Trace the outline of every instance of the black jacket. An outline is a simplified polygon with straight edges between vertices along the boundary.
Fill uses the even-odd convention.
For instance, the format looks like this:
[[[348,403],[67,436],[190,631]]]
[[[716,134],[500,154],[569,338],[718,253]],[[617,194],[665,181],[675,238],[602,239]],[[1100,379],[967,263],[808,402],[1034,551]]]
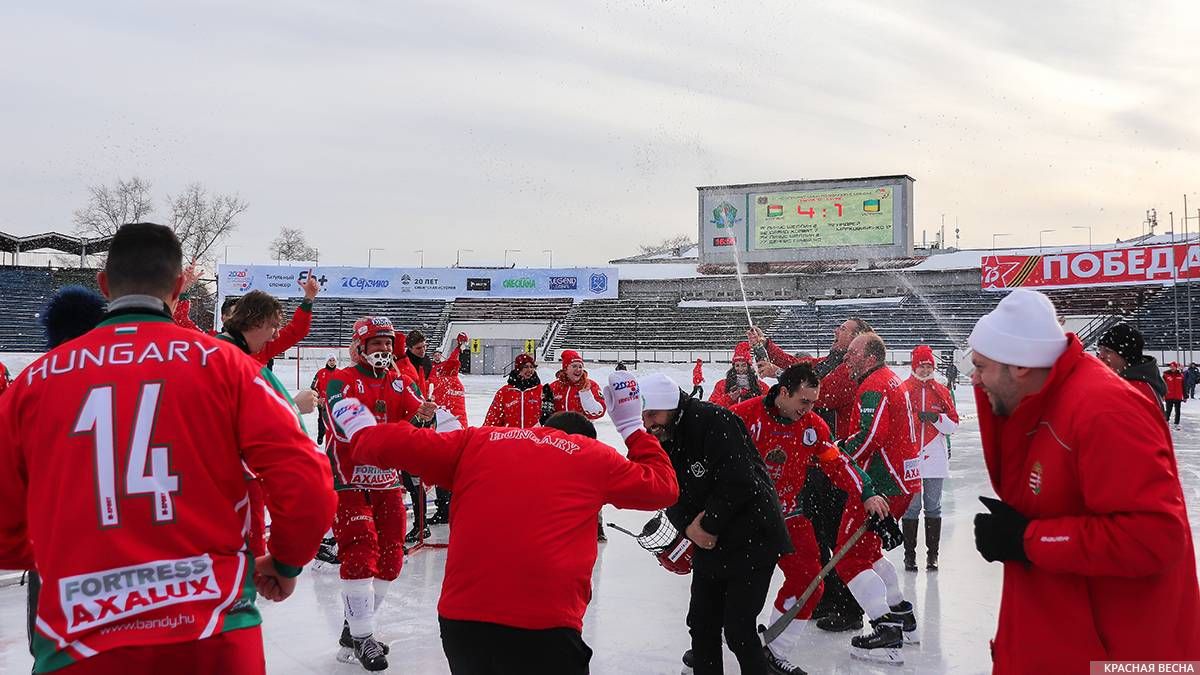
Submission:
[[[725,408],[680,394],[681,403],[672,438],[663,443],[675,470],[680,488],[680,500],[666,511],[667,517],[680,532],[684,532],[701,510],[706,513],[699,523],[703,529],[717,537],[717,545],[712,551],[697,548],[693,565],[697,572],[740,563],[773,564],[779,555],[791,552],[792,548],[778,498],[765,466],[741,419]]]
[[[1160,410],[1163,406],[1163,400],[1167,392],[1167,388],[1160,372],[1155,357],[1143,356],[1139,361],[1129,361],[1119,376],[1130,381],[1139,381],[1146,382],[1156,393]]]

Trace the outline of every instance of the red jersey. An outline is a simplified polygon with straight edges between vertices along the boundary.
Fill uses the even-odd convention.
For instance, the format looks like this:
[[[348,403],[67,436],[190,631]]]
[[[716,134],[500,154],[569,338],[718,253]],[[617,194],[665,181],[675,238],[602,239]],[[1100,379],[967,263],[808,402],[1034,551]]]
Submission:
[[[328,383],[332,376],[339,369],[335,368],[322,367],[316,373],[310,387],[313,391],[317,392],[318,396],[323,400],[326,396],[328,387]]]
[[[287,325],[280,329],[278,336],[273,340],[269,341],[261,351],[250,356],[264,365],[272,359],[281,356],[289,349],[293,347],[306,337],[310,331],[312,319],[312,300],[304,299],[294,312],[291,320]]]
[[[3,363],[0,363],[0,394],[2,394],[7,388],[9,384],[9,376],[8,371],[6,367]]]
[[[567,380],[564,372],[560,370],[556,375],[556,379],[549,384],[553,396],[555,411],[560,412],[566,411],[579,412],[592,421],[604,416],[606,406],[599,384],[587,377],[586,370],[578,382],[571,383]],[[581,392],[586,388],[589,394],[599,405],[599,412],[589,412],[583,408],[580,402]]]
[[[811,411],[795,422],[779,416],[768,402],[769,396],[764,396],[733,406],[730,411],[741,418],[765,463],[780,499],[785,516],[799,509],[797,499],[804,486],[808,468],[816,463],[838,488],[844,490],[852,498],[860,501],[875,494],[869,480],[842,452],[836,451],[828,426],[820,416]],[[832,448],[835,452],[821,455]]]
[[[38,599],[35,671],[47,672],[111,649],[190,641],[260,624],[253,583],[254,563],[245,541],[249,523],[246,466],[265,484],[268,506],[275,517],[269,547],[282,573],[294,576],[312,558],[333,514],[334,502],[327,461],[304,432],[292,402],[273,376],[231,345],[174,324],[165,312],[111,316],[88,333],[53,350],[31,364],[0,400],[0,404],[0,568],[38,569],[43,583]]]
[[[821,379],[821,392],[815,407],[832,411],[835,416],[833,433],[840,441],[854,432],[853,425],[856,402],[855,394],[858,386],[849,375],[847,363],[841,362]],[[788,353],[769,340],[764,344],[770,360],[774,365],[784,368],[797,363],[807,362],[815,366],[829,357],[801,359]]]
[[[456,417],[464,428],[469,426],[466,415],[465,388],[459,376],[461,363],[460,358],[460,351],[456,348],[451,350],[451,356],[440,363],[434,363],[431,379],[431,385],[433,389],[433,400],[439,406],[447,409]]]
[[[438,614],[448,619],[487,622],[534,630],[563,627],[581,631],[584,613],[591,596],[590,582],[597,555],[596,518],[603,503],[627,509],[654,510],[674,504],[679,494],[674,468],[658,441],[645,431],[636,431],[627,439],[628,459],[603,442],[545,427],[531,429],[475,428],[440,434],[401,423],[365,428],[354,436],[354,457],[359,461],[386,467],[402,467],[452,491],[451,518],[453,523]],[[497,504],[520,513],[539,513],[539,518],[525,519],[498,537]]]
[[[856,396],[858,402],[852,434],[841,442],[842,449],[864,468],[881,494],[887,496],[906,495],[921,491],[920,449],[917,445],[907,395],[902,382],[888,366],[878,366],[860,383]]]
[[[415,385],[410,379],[391,369],[378,377],[371,367],[358,365],[336,370],[329,378],[324,395],[326,402],[326,419],[330,420],[331,430],[326,447],[332,469],[334,490],[359,489],[392,489],[400,486],[400,472],[394,469],[382,469],[375,465],[359,463],[352,458],[345,433],[337,424],[332,413],[333,406],[344,397],[353,397],[373,412],[377,423],[394,422],[411,419],[423,402]]]

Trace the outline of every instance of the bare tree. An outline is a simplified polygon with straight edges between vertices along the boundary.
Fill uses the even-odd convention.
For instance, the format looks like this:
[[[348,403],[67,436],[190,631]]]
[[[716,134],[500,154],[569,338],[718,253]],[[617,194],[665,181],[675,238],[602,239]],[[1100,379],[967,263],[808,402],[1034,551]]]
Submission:
[[[695,244],[690,236],[681,234],[668,237],[654,244],[645,244],[638,246],[642,255],[664,253],[678,250],[681,252],[689,248]]]
[[[171,214],[170,225],[181,242],[186,260],[212,262],[214,247],[237,228],[236,219],[250,206],[236,194],[210,194],[200,183],[192,183],[186,187],[182,193],[173,197],[168,194],[167,201]]]
[[[278,261],[286,260],[299,261],[317,260],[317,250],[307,244],[304,234],[300,229],[281,227],[280,233],[272,242],[269,249],[273,257]]]
[[[87,204],[74,212],[73,219],[78,234],[101,237],[113,235],[121,225],[133,222],[140,222],[152,213],[154,209],[150,193],[151,185],[139,177],[135,176],[127,180],[118,179],[115,185],[111,187],[103,185],[88,187],[89,199]]]

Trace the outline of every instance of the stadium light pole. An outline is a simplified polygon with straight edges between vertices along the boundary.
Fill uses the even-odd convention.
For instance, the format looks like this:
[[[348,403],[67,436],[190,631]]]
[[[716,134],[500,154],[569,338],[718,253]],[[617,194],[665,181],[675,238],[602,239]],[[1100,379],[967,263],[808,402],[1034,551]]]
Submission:
[[[423,255],[424,251],[422,250],[415,250],[414,252],[418,255],[419,261],[419,267],[423,268]]]
[[[474,251],[470,249],[458,249],[456,256],[456,268],[461,266],[461,253],[464,252],[473,253]]]
[[[548,254],[549,258],[549,267],[553,269],[553,253],[552,249],[545,249],[541,252]]]
[[[368,268],[372,267],[372,255],[374,251],[381,251],[386,250],[383,248],[368,248]]]
[[[230,248],[239,248],[239,245],[225,245],[224,248],[225,249],[224,256],[224,264],[228,264],[228,254]]]
[[[508,254],[511,252],[521,252],[521,249],[505,249],[504,254],[504,266],[507,267],[508,265]],[[515,268],[515,261],[514,266]]]
[[[1072,226],[1072,229],[1086,229],[1088,232],[1088,246],[1089,252],[1092,248],[1092,226]]]
[[[1042,234],[1050,232],[1055,232],[1055,229],[1045,229],[1039,231],[1039,254],[1043,253],[1042,252],[1043,245],[1043,241]]]

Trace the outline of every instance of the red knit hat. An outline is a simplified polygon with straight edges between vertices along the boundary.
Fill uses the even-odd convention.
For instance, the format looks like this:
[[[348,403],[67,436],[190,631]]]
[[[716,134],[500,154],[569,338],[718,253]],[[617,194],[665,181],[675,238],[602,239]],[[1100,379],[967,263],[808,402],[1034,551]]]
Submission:
[[[936,365],[936,361],[932,349],[926,345],[919,345],[911,351],[911,365],[914,369],[919,365],[923,364]]]
[[[563,350],[560,355],[562,365],[564,368],[575,362],[583,363],[583,360],[579,353],[573,350]]]
[[[741,342],[735,346],[734,353],[732,359],[733,364],[739,362],[752,363],[752,351],[748,342]]]
[[[532,354],[526,353],[521,353],[516,357],[514,362],[515,368],[519,370],[526,365],[532,365],[536,368],[536,362]]]

